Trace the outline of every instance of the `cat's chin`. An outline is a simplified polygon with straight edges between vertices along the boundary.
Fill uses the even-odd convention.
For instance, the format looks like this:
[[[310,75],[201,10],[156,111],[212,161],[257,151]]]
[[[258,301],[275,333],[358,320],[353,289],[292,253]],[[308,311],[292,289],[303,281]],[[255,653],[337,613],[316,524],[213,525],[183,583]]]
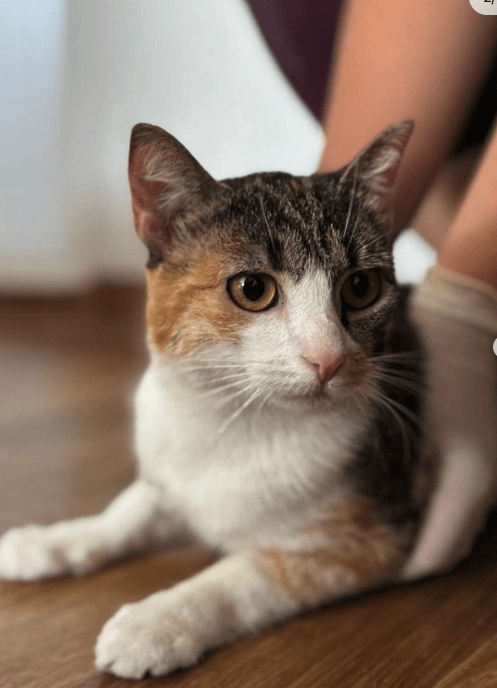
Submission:
[[[305,389],[300,392],[292,391],[285,394],[281,392],[271,397],[271,401],[275,406],[289,410],[316,410],[321,411],[339,409],[343,401],[343,394],[337,393],[338,391],[320,387],[314,386],[310,389]]]

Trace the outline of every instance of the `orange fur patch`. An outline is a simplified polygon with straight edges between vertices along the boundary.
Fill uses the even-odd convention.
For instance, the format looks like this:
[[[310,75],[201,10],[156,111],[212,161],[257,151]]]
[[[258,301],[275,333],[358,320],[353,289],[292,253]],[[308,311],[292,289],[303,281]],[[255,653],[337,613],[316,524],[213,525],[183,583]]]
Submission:
[[[275,582],[295,601],[305,608],[362,591],[367,588],[387,582],[397,573],[407,557],[411,536],[407,529],[396,529],[382,522],[377,515],[374,503],[365,497],[359,497],[335,505],[307,530],[314,535],[320,534],[328,541],[327,545],[300,552],[287,552],[275,550],[264,550],[260,552],[265,567]]]
[[[223,263],[220,255],[215,252],[199,252],[197,259],[191,259],[189,269],[181,269],[162,264],[147,272],[148,301],[147,306],[147,321],[151,340],[156,349],[175,355],[187,355],[200,345],[217,341],[239,342],[241,327],[250,320],[250,315],[233,305],[224,291]]]

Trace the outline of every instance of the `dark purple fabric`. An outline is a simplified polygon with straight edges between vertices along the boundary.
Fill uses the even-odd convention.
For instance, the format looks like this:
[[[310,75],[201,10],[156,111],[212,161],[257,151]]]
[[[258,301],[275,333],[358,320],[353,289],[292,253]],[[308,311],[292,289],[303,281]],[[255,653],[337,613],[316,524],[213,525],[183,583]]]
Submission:
[[[296,91],[317,119],[321,120],[329,75],[332,49],[337,26],[341,0],[247,0],[266,40],[284,73]]]

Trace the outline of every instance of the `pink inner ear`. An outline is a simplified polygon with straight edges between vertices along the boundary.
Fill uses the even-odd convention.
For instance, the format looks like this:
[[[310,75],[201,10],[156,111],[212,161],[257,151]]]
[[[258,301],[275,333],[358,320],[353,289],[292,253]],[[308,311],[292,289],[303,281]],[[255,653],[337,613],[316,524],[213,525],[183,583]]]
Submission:
[[[160,182],[148,181],[144,179],[145,165],[147,157],[146,150],[142,149],[136,152],[130,161],[129,168],[129,178],[132,200],[132,208],[136,232],[142,241],[146,241],[153,234],[156,227],[155,210],[160,187]]]

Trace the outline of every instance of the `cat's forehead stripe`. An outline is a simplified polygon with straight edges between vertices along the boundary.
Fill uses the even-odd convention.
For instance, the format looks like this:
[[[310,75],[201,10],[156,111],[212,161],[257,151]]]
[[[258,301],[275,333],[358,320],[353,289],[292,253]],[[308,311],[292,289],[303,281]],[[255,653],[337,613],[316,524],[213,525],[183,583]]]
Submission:
[[[380,227],[357,190],[346,184],[340,187],[330,174],[325,181],[318,177],[296,178],[280,173],[265,173],[230,181],[233,193],[223,224],[227,232],[231,226],[252,245],[264,248],[269,264],[273,270],[289,272],[296,280],[303,278],[310,266],[323,269],[334,279],[349,267],[360,267],[372,261],[381,262],[389,259],[384,233],[384,227]]]

